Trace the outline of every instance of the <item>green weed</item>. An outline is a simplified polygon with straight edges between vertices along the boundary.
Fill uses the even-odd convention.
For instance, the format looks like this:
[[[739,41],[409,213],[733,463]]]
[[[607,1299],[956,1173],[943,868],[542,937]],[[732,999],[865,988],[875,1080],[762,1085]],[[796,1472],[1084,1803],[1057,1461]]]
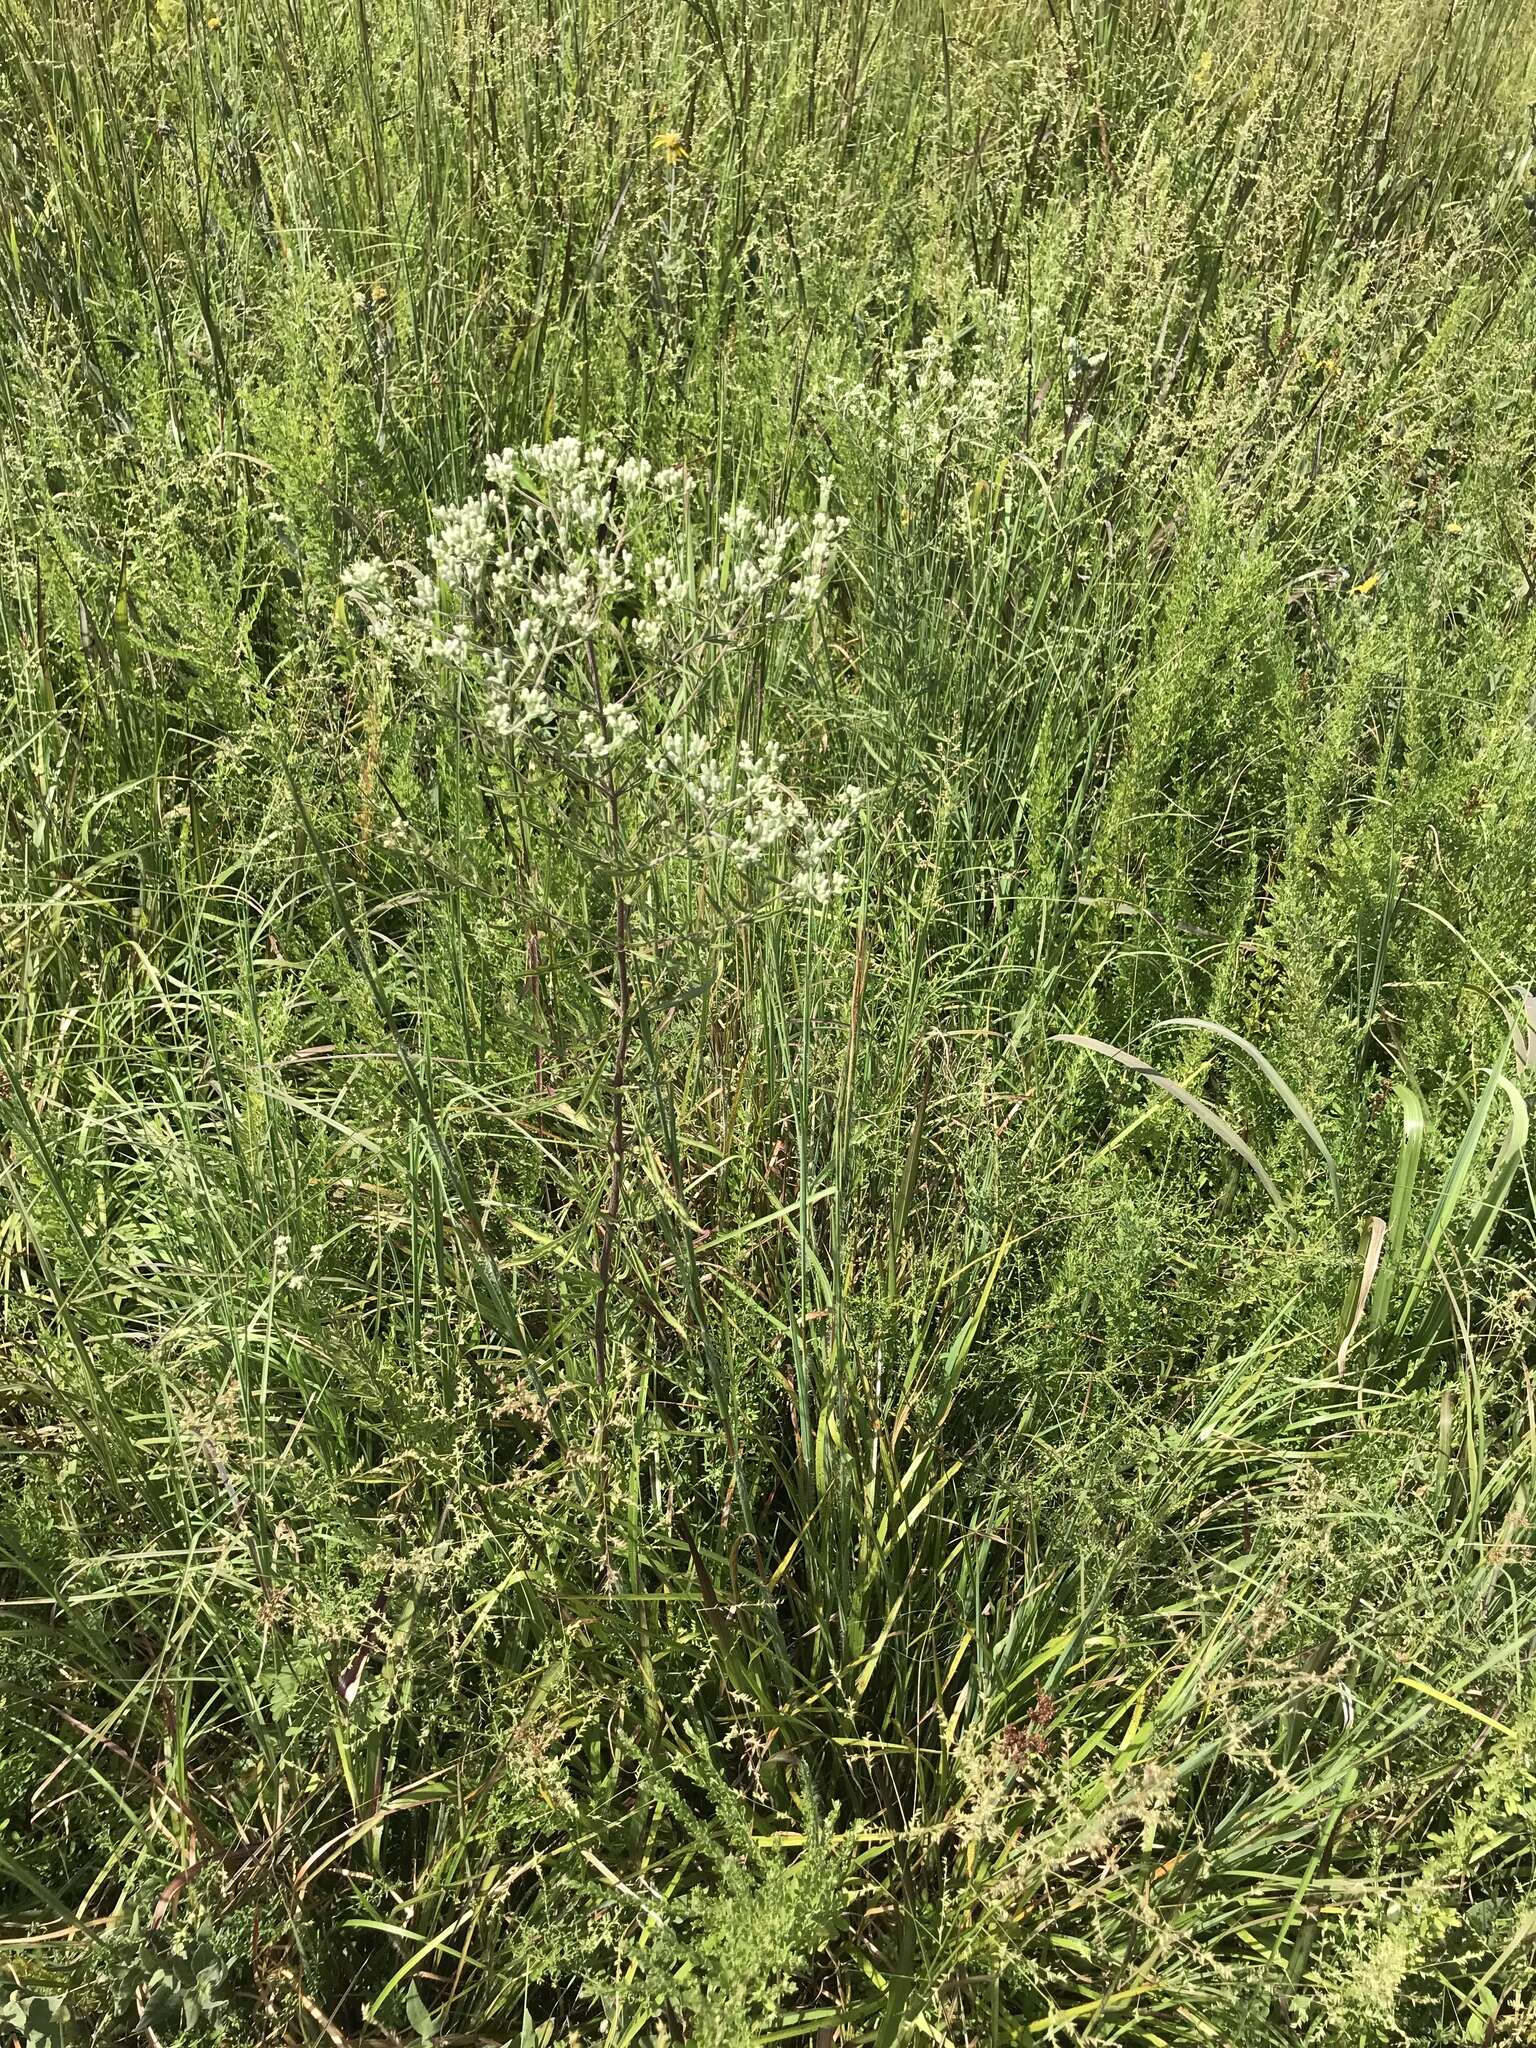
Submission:
[[[0,1402],[0,2017],[25,2042],[255,2043],[1202,2044],[1516,2043],[1532,2031],[1536,1795],[1528,1679],[1532,1288],[1530,904],[1536,895],[1532,36],[1520,6],[1093,4],[354,0],[108,9],[4,0],[0,76]],[[558,490],[546,444],[591,447],[593,504],[497,583],[472,546],[435,559],[421,631],[377,630],[487,465],[520,520]],[[687,477],[686,513],[624,511],[639,460]],[[624,542],[664,583],[551,590]],[[536,612],[538,685],[496,663]]]

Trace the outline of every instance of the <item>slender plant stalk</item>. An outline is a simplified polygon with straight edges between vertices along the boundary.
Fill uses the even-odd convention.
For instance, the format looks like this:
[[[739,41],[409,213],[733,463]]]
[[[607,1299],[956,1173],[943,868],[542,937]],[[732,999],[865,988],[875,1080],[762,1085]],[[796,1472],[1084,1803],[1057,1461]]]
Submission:
[[[609,1079],[612,1114],[609,1148],[609,1180],[599,1222],[596,1294],[593,1327],[595,1389],[601,1410],[599,1428],[604,1425],[608,1374],[609,1306],[613,1283],[617,1239],[622,1215],[627,1141],[626,1094],[632,1021],[631,1008],[630,908],[623,880],[623,838],[621,803],[614,764],[609,759],[600,780],[608,816],[615,924],[614,958],[617,1019],[614,1059]],[[595,651],[589,643],[586,655],[598,719],[606,736],[608,729],[607,711]]]

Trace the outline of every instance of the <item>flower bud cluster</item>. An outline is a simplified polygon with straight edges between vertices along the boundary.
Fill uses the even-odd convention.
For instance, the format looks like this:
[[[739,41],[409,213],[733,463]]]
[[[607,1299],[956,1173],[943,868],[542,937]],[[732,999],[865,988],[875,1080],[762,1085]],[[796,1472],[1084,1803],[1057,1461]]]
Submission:
[[[711,523],[696,509],[703,494],[690,472],[565,438],[490,456],[483,492],[433,513],[426,571],[403,571],[374,560],[355,563],[343,575],[343,588],[371,633],[408,660],[455,669],[480,686],[487,726],[525,760],[588,779],[616,778],[615,787],[685,799],[686,842],[709,845],[742,870],[771,868],[804,901],[825,907],[848,885],[836,859],[864,795],[851,784],[823,818],[786,782],[782,752],[771,740],[758,753],[742,748],[725,767],[698,735],[667,731],[651,676],[684,667],[701,647],[718,653],[751,631],[780,629],[815,613],[832,581],[846,521],[831,512],[829,483],[809,517],[764,516],[748,505],[733,506]]]

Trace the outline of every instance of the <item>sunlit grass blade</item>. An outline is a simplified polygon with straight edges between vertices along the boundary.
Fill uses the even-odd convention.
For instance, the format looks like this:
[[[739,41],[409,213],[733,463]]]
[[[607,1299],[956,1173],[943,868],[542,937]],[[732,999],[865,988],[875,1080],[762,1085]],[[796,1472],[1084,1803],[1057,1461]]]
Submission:
[[[1232,1045],[1247,1057],[1267,1082],[1296,1122],[1324,1165],[1334,1206],[1338,1210],[1340,1201],[1337,1165],[1312,1116],[1272,1063],[1247,1039],[1225,1026],[1207,1019],[1177,1017],[1152,1026],[1151,1031],[1182,1030],[1208,1033]]]
[[[1170,1096],[1215,1134],[1254,1174],[1277,1210],[1284,1211],[1285,1203],[1278,1188],[1253,1151],[1226,1120],[1187,1089],[1134,1055],[1084,1034],[1062,1033],[1053,1035],[1053,1042],[1068,1044],[1108,1059],[1134,1075],[1144,1079]]]
[[[1414,1309],[1440,1259],[1453,1219],[1467,1197],[1478,1153],[1494,1109],[1502,1094],[1509,1107],[1510,1118],[1503,1141],[1463,1242],[1463,1255],[1469,1259],[1479,1256],[1506,1199],[1525,1146],[1529,1117],[1524,1098],[1503,1073],[1503,1055],[1490,1071],[1444,1181],[1415,1262],[1409,1286],[1394,1328],[1399,1339],[1406,1333]]]
[[[1503,1076],[1498,1085],[1508,1107],[1509,1119],[1499,1150],[1490,1168],[1488,1179],[1468,1224],[1463,1250],[1467,1261],[1476,1261],[1484,1252],[1496,1221],[1506,1202],[1529,1138],[1529,1108],[1525,1097],[1509,1077]]]
[[[1390,1309],[1393,1292],[1401,1272],[1425,1133],[1424,1107],[1416,1091],[1401,1081],[1394,1083],[1394,1094],[1401,1110],[1402,1128],[1388,1217],[1388,1232],[1382,1271],[1371,1303],[1371,1329],[1376,1331],[1384,1326]]]
[[[1384,1219],[1373,1216],[1363,1221],[1361,1228],[1361,1265],[1347,1314],[1348,1321],[1337,1352],[1336,1368],[1340,1373],[1344,1371],[1350,1351],[1365,1316],[1380,1269],[1387,1238],[1388,1225]]]

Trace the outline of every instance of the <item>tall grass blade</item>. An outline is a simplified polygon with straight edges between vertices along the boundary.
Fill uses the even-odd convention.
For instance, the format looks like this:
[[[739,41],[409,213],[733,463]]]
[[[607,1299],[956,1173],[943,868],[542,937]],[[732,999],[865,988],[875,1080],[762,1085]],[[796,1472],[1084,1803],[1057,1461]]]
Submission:
[[[1502,1054],[1480,1093],[1465,1132],[1450,1165],[1415,1260],[1408,1288],[1393,1329],[1398,1340],[1406,1335],[1414,1310],[1436,1266],[1453,1220],[1468,1193],[1477,1156],[1487,1125],[1501,1093],[1510,1101],[1511,1122],[1477,1213],[1476,1228],[1481,1230],[1483,1243],[1506,1196],[1525,1140],[1527,1118],[1524,1101],[1502,1073]]]
[[[1371,1330],[1383,1328],[1401,1270],[1425,1135],[1425,1116],[1423,1104],[1416,1092],[1404,1082],[1395,1082],[1393,1091],[1401,1110],[1402,1128],[1388,1217],[1388,1234],[1382,1275],[1371,1305]]]
[[[1179,1017],[1152,1026],[1150,1031],[1173,1030],[1199,1031],[1213,1035],[1241,1051],[1254,1065],[1290,1113],[1323,1163],[1335,1211],[1339,1211],[1340,1199],[1337,1164],[1311,1115],[1271,1062],[1248,1040],[1234,1031],[1211,1020]]]
[[[1110,1060],[1132,1074],[1145,1079],[1170,1096],[1215,1134],[1254,1174],[1277,1210],[1284,1212],[1285,1204],[1278,1188],[1252,1150],[1227,1121],[1187,1089],[1133,1054],[1084,1034],[1053,1034],[1052,1042],[1068,1044]]]

